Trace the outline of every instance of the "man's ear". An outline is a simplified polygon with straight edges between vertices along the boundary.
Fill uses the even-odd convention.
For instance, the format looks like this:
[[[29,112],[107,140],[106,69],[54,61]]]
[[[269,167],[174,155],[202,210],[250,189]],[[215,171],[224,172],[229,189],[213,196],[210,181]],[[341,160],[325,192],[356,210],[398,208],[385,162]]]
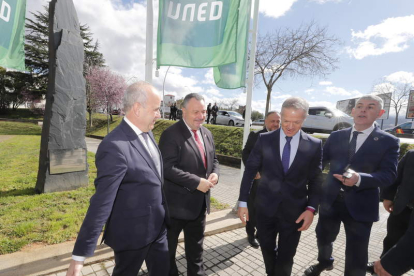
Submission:
[[[141,105],[137,102],[136,101],[132,107],[134,114],[138,117],[139,117],[141,109]]]

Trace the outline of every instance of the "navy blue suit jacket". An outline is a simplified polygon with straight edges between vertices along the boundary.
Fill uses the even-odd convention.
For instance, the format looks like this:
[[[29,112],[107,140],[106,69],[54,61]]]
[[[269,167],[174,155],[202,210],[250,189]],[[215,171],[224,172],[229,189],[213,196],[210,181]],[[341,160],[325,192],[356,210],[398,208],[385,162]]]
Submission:
[[[378,221],[379,217],[379,187],[385,187],[392,184],[396,178],[399,149],[399,142],[397,138],[375,127],[373,131],[355,154],[349,163],[348,157],[349,143],[352,128],[332,132],[324,146],[323,153],[323,165],[330,163],[330,170],[323,188],[323,195],[321,204],[321,208],[330,208],[337,196],[341,187],[345,187],[345,202],[350,214],[356,221],[371,222]],[[345,167],[350,163],[350,168],[359,173],[361,178],[360,186],[349,188],[344,186],[340,181],[333,177],[333,174],[342,174]]]
[[[285,219],[293,223],[304,212],[307,206],[311,206],[318,210],[320,198],[320,189],[322,182],[321,164],[322,152],[322,147],[321,140],[312,137],[301,131],[299,145],[295,158],[286,174],[284,173],[280,155],[280,129],[275,131],[260,134],[254,148],[247,161],[241,185],[239,201],[247,202],[251,186],[256,173],[260,171],[261,177],[260,185],[258,185],[256,197],[256,212],[267,217],[271,217],[275,216],[278,209],[281,205]]]
[[[96,193],[91,197],[90,205],[80,231],[73,251],[73,255],[84,256],[92,256],[104,224],[106,224],[103,241],[115,251],[134,250],[142,248],[155,240],[160,233],[164,220],[169,216],[163,197],[163,175],[159,175],[152,159],[132,128],[123,120],[119,126],[106,136],[99,146],[96,156],[97,176],[95,181]],[[149,135],[154,142],[152,131]]]

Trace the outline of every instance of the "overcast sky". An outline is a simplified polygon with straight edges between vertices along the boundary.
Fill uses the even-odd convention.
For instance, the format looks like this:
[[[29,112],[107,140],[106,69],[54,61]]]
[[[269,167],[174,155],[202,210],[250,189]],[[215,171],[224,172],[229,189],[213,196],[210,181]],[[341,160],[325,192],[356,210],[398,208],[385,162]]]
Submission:
[[[287,76],[276,83],[272,95],[272,109],[279,109],[283,100],[290,96],[299,96],[308,100],[311,105],[335,106],[337,101],[370,93],[374,85],[384,78],[396,81],[403,79],[414,82],[414,0],[260,0],[259,32],[264,34],[280,27],[296,28],[301,24],[313,20],[321,26],[327,26],[329,35],[334,35],[344,42],[338,49],[339,68],[324,79],[317,78],[299,78],[293,79]],[[130,81],[144,79],[145,57],[146,1],[138,0],[74,0],[80,22],[89,26],[99,42],[107,64],[111,69],[123,75]],[[209,102],[239,99],[239,104],[244,105],[246,96],[242,89],[224,90],[217,88],[214,83],[211,69],[190,69],[171,67],[167,75],[165,85],[165,94],[173,94],[180,98],[191,92],[202,93]],[[263,112],[265,108],[266,90],[260,83],[253,91],[253,109]],[[42,6],[48,4],[48,0],[27,0],[27,16],[30,17],[30,12],[42,10]],[[162,92],[162,85],[167,67],[160,70],[160,77],[153,79],[154,85]],[[154,0],[154,38],[156,36],[158,0]],[[157,46],[154,40],[154,54]]]

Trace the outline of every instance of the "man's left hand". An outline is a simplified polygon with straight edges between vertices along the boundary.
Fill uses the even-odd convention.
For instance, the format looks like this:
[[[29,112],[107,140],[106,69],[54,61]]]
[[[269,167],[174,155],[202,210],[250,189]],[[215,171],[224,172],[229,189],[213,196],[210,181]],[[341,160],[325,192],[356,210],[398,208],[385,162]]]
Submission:
[[[215,173],[211,173],[208,178],[207,180],[213,184],[214,185],[216,185],[218,182],[218,175]]]
[[[314,213],[308,210],[307,210],[303,212],[296,221],[296,223],[300,223],[303,219],[303,224],[301,228],[298,229],[298,231],[304,231],[308,229],[312,223],[313,222],[314,214]]]
[[[377,275],[382,276],[393,276],[387,272],[383,267],[384,266],[382,266],[380,261],[376,261],[374,264],[374,270]]]
[[[351,178],[347,178],[340,174],[334,174],[332,175],[346,186],[352,187],[353,186],[358,182],[360,176],[359,175],[357,172],[352,173],[352,174]]]

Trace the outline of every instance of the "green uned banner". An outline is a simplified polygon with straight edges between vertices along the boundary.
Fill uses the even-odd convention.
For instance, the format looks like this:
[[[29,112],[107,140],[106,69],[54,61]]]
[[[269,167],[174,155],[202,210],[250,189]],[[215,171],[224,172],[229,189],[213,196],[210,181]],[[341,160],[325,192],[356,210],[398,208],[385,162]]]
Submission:
[[[159,17],[157,47],[157,66],[175,66],[197,68],[204,68],[218,66],[236,62],[238,13],[240,0],[159,0]]]
[[[25,16],[26,6],[26,0],[0,0],[0,66],[10,69],[13,69],[23,71],[25,70],[24,35]]]
[[[214,67],[214,79],[217,86],[224,89],[234,89],[246,86],[246,73],[247,51],[247,46],[249,37],[248,33],[249,29],[251,6],[251,0],[241,0],[239,9],[238,22],[237,35],[236,62],[221,66]]]

